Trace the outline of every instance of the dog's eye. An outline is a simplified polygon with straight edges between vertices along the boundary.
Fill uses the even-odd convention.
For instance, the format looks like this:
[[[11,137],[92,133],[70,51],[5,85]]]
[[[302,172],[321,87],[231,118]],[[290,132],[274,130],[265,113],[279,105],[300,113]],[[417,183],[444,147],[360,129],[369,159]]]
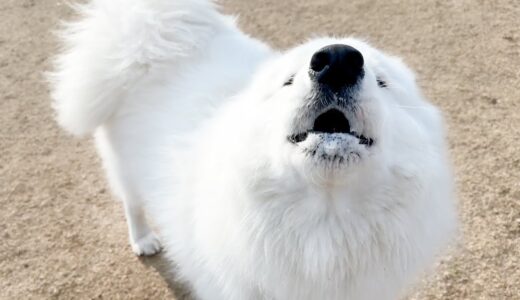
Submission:
[[[386,81],[385,81],[379,77],[376,79],[377,81],[378,86],[382,88],[386,88],[388,86]]]
[[[294,79],[295,75],[293,75],[282,85],[284,86],[288,86],[293,84]]]

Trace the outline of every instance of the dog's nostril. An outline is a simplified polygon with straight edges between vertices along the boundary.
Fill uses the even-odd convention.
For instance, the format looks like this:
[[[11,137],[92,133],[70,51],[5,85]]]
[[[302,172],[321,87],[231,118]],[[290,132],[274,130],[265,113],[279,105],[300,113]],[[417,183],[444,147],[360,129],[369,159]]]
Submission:
[[[312,57],[310,64],[311,71],[312,70],[316,72],[321,72],[325,67],[329,65],[330,61],[330,57],[328,52],[322,51],[315,53]]]

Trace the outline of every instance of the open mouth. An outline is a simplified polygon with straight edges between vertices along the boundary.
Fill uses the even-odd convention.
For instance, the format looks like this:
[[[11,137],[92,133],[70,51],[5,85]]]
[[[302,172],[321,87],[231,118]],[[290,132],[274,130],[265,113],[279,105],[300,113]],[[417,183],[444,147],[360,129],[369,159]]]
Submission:
[[[309,134],[309,133],[322,134],[347,134],[355,137],[359,140],[359,144],[370,146],[373,144],[373,139],[364,136],[356,132],[351,130],[350,124],[344,113],[337,109],[331,109],[319,115],[314,121],[312,129],[305,132],[294,134],[288,137],[289,141],[293,143],[300,143],[306,140]]]

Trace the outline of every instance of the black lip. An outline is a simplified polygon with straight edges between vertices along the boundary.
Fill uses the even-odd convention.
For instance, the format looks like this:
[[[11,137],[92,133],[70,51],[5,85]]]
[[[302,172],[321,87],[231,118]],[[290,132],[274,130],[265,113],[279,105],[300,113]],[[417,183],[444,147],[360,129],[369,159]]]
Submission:
[[[368,138],[362,135],[355,135],[357,136],[359,140],[359,144],[363,144],[368,146],[372,146],[373,142],[374,142],[372,138]]]
[[[287,138],[291,143],[296,144],[300,143],[306,140],[308,136],[309,133],[323,133],[325,132],[314,131],[310,130],[312,131],[304,132],[300,133],[291,135]],[[374,142],[373,138],[368,138],[362,135],[360,135],[355,132],[350,132],[348,133],[342,133],[344,134],[348,134],[354,136],[359,139],[359,144],[370,146],[372,146]]]
[[[304,132],[302,133],[294,134],[289,136],[288,139],[291,143],[298,143],[302,142],[306,140],[308,135],[308,132]]]

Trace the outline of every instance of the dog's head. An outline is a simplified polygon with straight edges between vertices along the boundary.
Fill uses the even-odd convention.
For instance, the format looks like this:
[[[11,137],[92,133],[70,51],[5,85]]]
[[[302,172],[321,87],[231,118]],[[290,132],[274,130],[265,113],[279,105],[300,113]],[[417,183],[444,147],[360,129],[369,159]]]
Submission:
[[[251,114],[245,113],[248,119],[242,123],[255,124],[248,136],[255,138],[255,148],[264,148],[270,164],[276,166],[287,166],[315,180],[342,181],[345,175],[356,173],[368,164],[377,164],[379,170],[401,158],[414,156],[434,143],[442,140],[440,133],[429,133],[440,129],[436,109],[424,101],[416,85],[413,73],[398,59],[385,54],[356,39],[339,39],[325,38],[311,41],[281,54],[261,67],[246,94]]]

